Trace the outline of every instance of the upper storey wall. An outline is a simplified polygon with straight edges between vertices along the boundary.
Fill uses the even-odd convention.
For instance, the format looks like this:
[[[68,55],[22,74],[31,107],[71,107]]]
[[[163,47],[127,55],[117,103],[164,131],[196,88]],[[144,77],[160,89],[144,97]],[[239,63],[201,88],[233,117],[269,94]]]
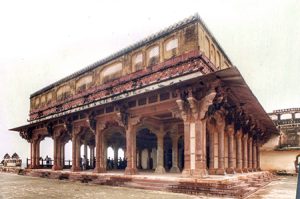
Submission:
[[[93,69],[64,82],[37,95],[31,97],[30,112],[34,111],[41,108],[54,104],[58,102],[62,102],[70,97],[82,92],[92,87],[98,86],[135,72],[160,63],[185,53],[197,50],[199,50],[219,69],[223,69],[231,66],[230,62],[222,52],[219,46],[214,39],[201,22],[202,21],[197,20],[182,27],[142,46],[118,57],[108,62],[98,66]]]

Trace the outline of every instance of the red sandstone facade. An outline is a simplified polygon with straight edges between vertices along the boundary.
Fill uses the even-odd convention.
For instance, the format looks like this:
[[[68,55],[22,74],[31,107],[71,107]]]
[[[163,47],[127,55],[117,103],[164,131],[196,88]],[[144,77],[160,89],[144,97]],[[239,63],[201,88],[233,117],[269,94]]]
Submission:
[[[39,156],[40,142],[46,137],[52,137],[54,141],[54,161],[53,170],[61,170],[64,166],[64,145],[72,139],[72,171],[80,171],[80,146],[90,147],[90,159],[96,173],[107,172],[106,151],[108,146],[118,149],[123,147],[127,161],[126,174],[136,174],[141,168],[142,151],[146,149],[149,153],[148,158],[150,163],[150,157],[154,158],[152,167],[148,165],[146,169],[153,169],[156,173],[173,172],[181,172],[186,176],[201,177],[211,174],[222,175],[260,170],[260,146],[268,140],[277,131],[274,125],[246,84],[237,69],[231,65],[230,61],[219,45],[198,16],[192,17],[90,66],[35,93],[31,97],[30,124],[12,129],[19,132],[23,139],[27,139],[31,146],[31,169],[39,168]]]

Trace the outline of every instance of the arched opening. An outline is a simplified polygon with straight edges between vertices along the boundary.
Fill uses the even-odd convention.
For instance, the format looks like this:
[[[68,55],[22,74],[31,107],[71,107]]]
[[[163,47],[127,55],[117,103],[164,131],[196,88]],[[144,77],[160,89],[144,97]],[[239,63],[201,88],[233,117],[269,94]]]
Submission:
[[[114,150],[110,145],[107,149],[107,155],[106,153],[107,161],[107,167],[106,165],[107,170],[112,170],[114,167]]]
[[[119,128],[112,128],[105,134],[106,144],[106,150],[105,154],[106,158],[106,166],[107,170],[123,170],[126,168],[127,164],[124,154],[125,143],[126,141],[125,136],[123,132],[124,131]]]
[[[280,118],[282,119],[280,120],[285,120],[292,119],[292,114],[288,113],[284,114],[282,114]]]
[[[77,140],[78,138],[79,148],[80,146],[78,153],[79,151],[78,157],[79,155],[79,162],[77,162],[77,163],[82,171],[94,169],[95,165],[95,135],[88,128],[84,128],[79,134]]]
[[[157,162],[157,136],[147,128],[143,128],[137,132],[136,138],[137,152],[137,168],[144,171],[152,171],[156,168]]]
[[[172,166],[172,140],[169,133],[167,133],[164,137],[164,167],[166,171],[170,171],[170,170]]]
[[[43,168],[51,169],[53,165],[53,156],[54,152],[53,147],[54,146],[53,139],[50,137],[45,137],[40,143],[39,165],[42,169]]]
[[[64,169],[70,169],[72,165],[72,142],[73,141],[69,140],[64,144],[63,148],[64,146],[64,152],[63,150],[64,155],[64,159],[63,163],[64,165]]]

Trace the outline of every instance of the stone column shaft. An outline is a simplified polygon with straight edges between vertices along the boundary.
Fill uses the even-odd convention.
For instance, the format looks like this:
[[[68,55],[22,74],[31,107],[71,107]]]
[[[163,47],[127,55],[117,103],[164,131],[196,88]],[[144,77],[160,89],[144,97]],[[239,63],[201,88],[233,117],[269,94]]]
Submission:
[[[252,157],[252,149],[253,151],[252,146],[252,139],[251,136],[248,140],[248,171],[252,171],[252,164],[253,166]]]
[[[118,163],[118,146],[114,146],[113,148],[114,152],[114,169],[117,169]]]
[[[206,119],[202,119],[204,120],[197,120],[195,123],[195,138],[194,142],[195,148],[195,167],[193,173],[194,176],[204,177],[205,176],[208,174],[206,166]],[[192,135],[191,138],[192,140]]]
[[[128,128],[126,131],[126,146],[127,162],[127,166],[125,170],[125,174],[132,175],[137,173],[136,164],[136,135],[135,128],[131,125],[129,123]]]
[[[34,154],[35,152],[34,147],[35,149],[34,144],[35,146],[35,141],[33,141],[35,140],[31,141],[30,146],[30,168],[33,169],[35,165],[35,161]]]
[[[102,130],[102,128],[97,128],[96,131],[95,139],[96,145],[96,159],[94,172],[97,173],[105,172],[106,171],[106,167],[105,152],[107,150],[104,150],[104,138]],[[99,125],[98,123],[97,126]]]
[[[35,166],[37,169],[40,165],[40,141],[42,140],[38,140],[36,141],[35,150]]]
[[[244,134],[243,137],[243,172],[248,172],[248,134]]]
[[[256,150],[257,158],[256,156],[257,160],[257,170],[260,171],[261,170],[260,165],[260,150],[259,143],[257,143],[256,146]]]
[[[232,125],[228,126],[227,125],[228,141],[228,164],[227,173],[231,174],[235,173],[234,166],[234,126]]]
[[[80,144],[78,139],[77,136],[78,138],[77,132],[78,134],[79,129],[75,128],[73,128],[72,137],[72,166],[71,170],[74,172],[75,171],[79,171],[80,169],[80,165],[78,159],[77,155],[78,156],[79,155],[78,152],[78,145]]]
[[[252,151],[253,161],[252,159],[253,165],[252,167],[254,172],[255,171],[257,170],[257,150],[256,152],[257,148],[255,140],[253,143],[253,153]]]
[[[81,169],[81,167],[80,167],[82,163],[80,160],[81,160],[81,143],[80,136],[77,136],[76,141],[76,165],[80,171]]]
[[[89,146],[90,150],[90,155],[89,159],[90,157],[90,161],[89,164],[90,162],[90,167],[93,168],[94,166],[94,146],[91,145]]]
[[[72,171],[76,171],[76,136],[74,135],[72,135]]]
[[[215,130],[214,128],[210,128],[209,133],[209,158],[210,156],[209,163],[209,174],[215,174],[214,161],[214,138]]]
[[[160,130],[160,131],[157,135],[157,166],[155,170],[155,173],[165,173],[164,164],[164,134],[162,126]]]
[[[218,168],[216,172],[216,174],[220,175],[224,175],[225,173],[225,166],[224,157],[225,153],[224,142],[224,128],[225,123],[222,125],[217,126],[218,134]]]
[[[236,172],[238,173],[242,173],[242,134],[240,130],[239,130],[236,135]]]
[[[182,173],[184,175],[189,175],[191,174],[191,170],[190,149],[190,123],[186,122],[184,122],[184,167]]]
[[[59,157],[60,149],[59,151],[60,145],[59,139],[58,137],[54,137],[53,139],[54,147],[54,152],[53,163],[52,170],[57,170],[61,169],[60,166],[60,160],[59,162],[60,155]]]
[[[172,142],[172,166],[170,170],[170,172],[175,173],[179,173],[180,171],[178,165],[178,137],[176,134],[174,137],[173,135]]]

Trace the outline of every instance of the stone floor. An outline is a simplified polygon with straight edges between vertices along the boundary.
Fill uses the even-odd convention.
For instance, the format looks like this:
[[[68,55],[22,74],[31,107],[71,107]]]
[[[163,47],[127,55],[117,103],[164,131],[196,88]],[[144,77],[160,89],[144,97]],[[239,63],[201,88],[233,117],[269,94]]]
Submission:
[[[248,197],[250,199],[254,198],[257,199],[294,199],[296,198],[297,178],[298,177],[288,176],[279,176],[277,180],[273,181],[253,194]]]
[[[27,176],[21,176],[14,174],[0,173],[0,198],[73,198],[120,198],[124,199],[131,198],[143,198],[150,199],[154,198],[167,199],[184,198],[188,199],[193,198],[212,198],[216,199],[218,197],[194,196],[165,192],[144,190],[119,187],[103,186],[79,183],[80,182],[73,182],[49,179],[31,177]],[[297,178],[295,177],[279,177],[278,180],[272,182],[257,192],[249,196],[248,198],[263,199],[263,198],[270,199],[294,199],[295,197]]]

